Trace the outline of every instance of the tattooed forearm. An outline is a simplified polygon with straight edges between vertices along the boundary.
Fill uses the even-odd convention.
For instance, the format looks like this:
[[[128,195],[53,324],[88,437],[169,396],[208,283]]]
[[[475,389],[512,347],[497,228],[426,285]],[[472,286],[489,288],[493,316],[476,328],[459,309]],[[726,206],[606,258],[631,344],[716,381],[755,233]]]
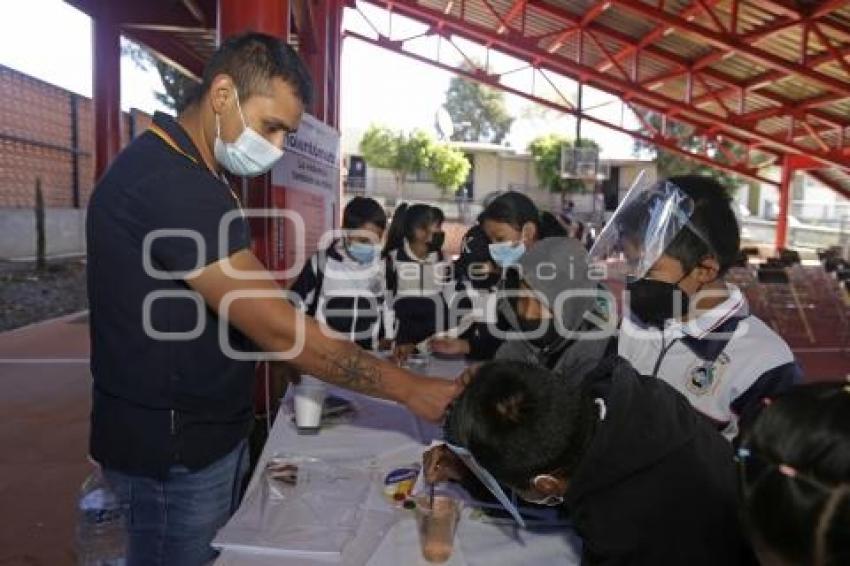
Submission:
[[[358,347],[353,346],[331,354],[327,358],[326,380],[346,388],[368,394],[382,393],[382,376],[379,361]]]

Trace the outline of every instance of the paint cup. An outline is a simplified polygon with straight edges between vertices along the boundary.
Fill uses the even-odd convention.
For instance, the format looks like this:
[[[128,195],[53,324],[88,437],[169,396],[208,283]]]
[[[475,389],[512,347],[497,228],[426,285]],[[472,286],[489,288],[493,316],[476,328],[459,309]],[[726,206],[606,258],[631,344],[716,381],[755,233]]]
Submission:
[[[415,512],[422,554],[426,561],[433,563],[444,563],[451,557],[455,535],[460,516],[460,505],[455,499],[442,495],[437,495],[432,499],[425,497],[417,498]]]
[[[426,372],[430,364],[431,358],[431,354],[427,352],[426,353],[415,351],[403,362],[402,366],[415,372],[422,373]]]
[[[314,383],[302,383],[294,386],[294,399],[295,421],[299,434],[317,434],[320,427],[324,401],[327,394],[327,388],[324,384]]]

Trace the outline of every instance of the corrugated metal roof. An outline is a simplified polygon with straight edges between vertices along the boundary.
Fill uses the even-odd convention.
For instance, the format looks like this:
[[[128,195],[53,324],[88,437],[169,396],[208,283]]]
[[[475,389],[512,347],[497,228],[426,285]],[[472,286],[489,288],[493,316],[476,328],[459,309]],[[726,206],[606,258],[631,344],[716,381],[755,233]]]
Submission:
[[[657,20],[659,0],[609,0],[603,7],[602,0],[357,0],[395,9],[434,25],[447,13],[449,33],[490,34],[502,41],[506,36],[497,34],[509,12],[515,13],[509,38],[526,53],[537,51],[548,66],[574,76],[571,66],[578,58],[579,33],[563,36],[557,32],[567,30],[592,10],[600,12],[587,25],[597,42],[585,35],[583,61],[587,80],[605,90],[651,107],[660,105],[657,95],[664,95],[677,120],[705,122],[712,116],[722,116],[713,128],[729,137],[762,143],[779,153],[789,151],[787,130],[790,121],[785,113],[796,114],[799,119],[819,113],[850,128],[850,77],[845,66],[830,58],[832,53],[815,32],[808,35],[806,67],[802,65],[803,23],[811,21],[802,13],[795,19],[786,12],[801,2],[760,2],[756,0],[663,0],[664,15],[682,20],[674,28]],[[850,0],[815,20],[819,31],[828,37],[832,47],[847,56],[850,52]],[[825,152],[817,139],[807,136],[796,138],[797,150],[830,162],[837,167],[850,168],[850,146],[847,159],[836,158],[832,147],[841,141],[835,131],[825,131],[820,138],[831,147]],[[216,42],[212,29],[205,33],[166,32],[170,39],[195,54],[208,58]],[[693,80],[692,94],[698,105],[687,106],[685,75],[675,73],[706,57],[709,63],[700,80]],[[630,75],[634,53],[628,44],[644,41],[637,74],[638,82],[631,85],[605,53],[617,56],[621,65]],[[744,114],[776,108],[779,116],[764,115],[756,124],[736,119],[741,108],[739,92],[744,92]],[[841,96],[810,109],[796,108],[792,105],[836,93]],[[731,35],[733,3],[738,7],[735,27],[739,36],[756,33],[742,40]],[[168,0],[150,0],[150,4],[172,12],[177,4]],[[95,0],[68,0],[92,14]],[[215,0],[200,0],[206,12],[215,13]],[[712,96],[706,96],[705,87],[720,92],[721,104]],[[824,127],[814,116],[808,123]],[[792,101],[790,108],[781,107],[782,101]],[[812,0],[806,3],[809,9],[817,4]],[[560,45],[553,46],[556,37],[561,38]],[[554,46],[554,60],[548,55]],[[722,105],[733,113],[728,117]]]
[[[663,37],[653,44],[677,57],[689,60],[696,60],[714,50],[704,42],[698,42],[689,37],[677,34],[671,34]]]
[[[595,21],[601,25],[618,31],[631,38],[640,38],[645,36],[655,27],[653,22],[645,19],[634,18],[632,15],[616,9],[612,7],[600,14]]]
[[[726,109],[734,114],[740,109],[740,95],[720,78],[742,83],[767,76],[771,81],[756,86],[762,90],[747,90],[742,111],[747,113],[778,108],[778,101],[800,102],[829,93],[822,85],[793,75],[784,78],[762,62],[745,54],[720,50],[723,56],[712,62],[709,69],[716,74],[716,79],[709,73],[700,80],[695,79],[692,94],[702,112],[728,118]],[[668,30],[653,41],[640,58],[638,81],[672,100],[685,100],[687,85],[684,75],[675,75],[677,67],[674,60],[695,61],[719,51],[703,38],[688,33]],[[624,49],[624,39],[640,40],[660,27],[649,17],[635,17],[635,13],[615,2],[597,16],[591,26],[597,39],[608,52],[614,54]],[[569,26],[534,6],[538,4],[555,6],[568,14],[570,19],[577,20],[599,3],[591,0],[530,0],[526,18],[526,32],[541,35]],[[795,65],[801,57],[802,26],[796,23],[750,43],[774,56]],[[737,33],[744,34],[773,27],[788,18],[767,4],[756,2],[738,2]],[[715,20],[702,9],[692,9],[692,0],[667,0],[663,10],[672,15],[691,13],[690,23],[721,33]],[[846,26],[847,37],[826,25],[822,28],[838,46],[850,49],[850,5],[835,10],[822,19],[832,26]],[[620,80],[623,76],[593,40],[586,36],[584,43],[584,63]],[[710,6],[722,28],[731,28],[732,0],[706,1],[702,4]],[[758,126],[758,131],[769,132],[780,138],[790,122],[786,116],[766,117]],[[850,100],[846,99],[822,106],[818,111],[841,120],[850,120]],[[818,69],[824,76],[847,82],[850,94],[850,84],[844,68],[836,62],[821,63]],[[578,35],[565,39],[555,54],[571,61],[577,60]],[[826,48],[811,34],[808,44],[808,56],[822,61]],[[490,4],[501,13],[506,13],[513,4],[512,0],[495,0]],[[488,26],[488,17],[473,9],[466,19]],[[632,57],[631,53],[619,62],[622,67],[631,73]],[[799,144],[805,149],[820,145],[817,141],[810,139]],[[837,143],[837,137],[828,132],[821,136],[828,143]],[[704,84],[717,93],[716,97],[707,94]],[[656,0],[644,0],[644,4],[656,6]],[[659,78],[667,80],[658,84],[651,81]],[[847,38],[848,44],[840,45]]]

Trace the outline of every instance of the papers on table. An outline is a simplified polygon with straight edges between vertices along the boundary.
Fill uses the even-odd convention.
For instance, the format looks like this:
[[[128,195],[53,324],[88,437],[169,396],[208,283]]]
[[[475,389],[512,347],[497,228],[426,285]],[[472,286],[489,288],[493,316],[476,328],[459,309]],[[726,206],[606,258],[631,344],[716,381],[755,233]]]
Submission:
[[[465,448],[446,443],[446,446],[457,456],[458,456],[476,477],[482,483],[510,514],[521,527],[526,528],[525,521],[512,501],[507,496],[502,488],[493,476],[485,468],[478,464],[473,455]]]
[[[347,564],[365,563],[395,521],[394,510],[382,503],[382,496],[376,476],[368,461],[323,459],[283,454],[271,459],[255,489],[248,494],[236,514],[212,542],[214,547],[280,556],[338,562],[345,555]]]

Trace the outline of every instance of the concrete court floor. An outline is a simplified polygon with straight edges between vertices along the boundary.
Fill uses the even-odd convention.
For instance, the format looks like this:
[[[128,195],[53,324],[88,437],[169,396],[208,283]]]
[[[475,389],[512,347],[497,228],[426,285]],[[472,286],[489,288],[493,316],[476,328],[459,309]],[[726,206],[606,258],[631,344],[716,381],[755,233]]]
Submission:
[[[85,315],[80,313],[0,334],[0,484],[0,565],[43,566],[74,565],[74,543],[75,507],[78,490],[91,468],[87,460],[88,419],[90,408],[90,388],[88,327]]]

